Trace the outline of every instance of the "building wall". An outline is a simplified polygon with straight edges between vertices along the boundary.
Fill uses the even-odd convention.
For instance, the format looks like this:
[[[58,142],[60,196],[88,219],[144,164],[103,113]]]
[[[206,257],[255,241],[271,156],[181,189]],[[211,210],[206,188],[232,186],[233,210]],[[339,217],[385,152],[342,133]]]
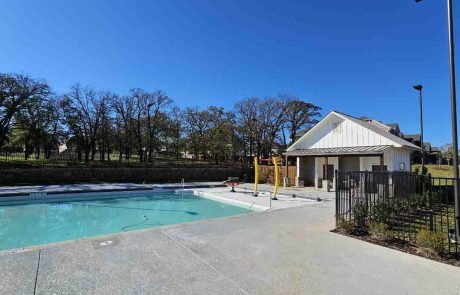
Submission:
[[[380,157],[378,156],[372,156],[370,157],[360,157],[360,171],[372,171],[372,166],[375,165],[380,165]],[[387,169],[390,170],[390,169],[388,166],[388,161],[385,161],[385,156],[384,158],[384,165],[387,165]]]
[[[388,158],[388,170],[391,171],[403,171],[410,172],[411,170],[411,150],[400,148],[395,148],[393,147],[385,151],[385,158]],[[403,167],[404,165],[404,170],[400,170],[400,164],[404,162]]]
[[[325,163],[325,158],[323,157],[319,157],[315,158],[315,187],[320,187],[323,179],[323,173],[322,168]],[[336,170],[340,170],[338,157],[328,157],[328,164],[330,165],[334,165],[334,171]],[[334,182],[333,187],[335,187],[335,179],[334,177]]]

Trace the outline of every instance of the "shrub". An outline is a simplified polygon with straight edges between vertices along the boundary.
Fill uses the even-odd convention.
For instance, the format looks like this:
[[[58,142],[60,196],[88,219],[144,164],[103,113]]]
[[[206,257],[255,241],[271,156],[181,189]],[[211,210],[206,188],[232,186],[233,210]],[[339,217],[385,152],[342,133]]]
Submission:
[[[367,208],[366,204],[362,201],[358,201],[354,206],[353,209],[353,213],[355,224],[358,228],[364,228],[366,225],[366,221],[368,214]]]
[[[353,231],[353,224],[345,219],[343,216],[340,216],[338,222],[338,228],[343,231],[349,233]]]
[[[408,213],[410,208],[410,203],[408,199],[402,198],[396,198],[393,202],[393,213],[398,214],[404,213]]]
[[[392,209],[391,205],[383,200],[382,201],[381,199],[374,203],[374,204],[371,210],[372,219],[378,222],[386,222],[391,214],[392,213]]]
[[[428,171],[428,169],[425,165],[424,167],[423,165],[421,173],[423,175],[427,175]]]
[[[414,209],[427,206],[427,198],[426,194],[420,193],[413,193],[409,195],[410,205],[410,207]]]
[[[417,243],[420,247],[427,248],[432,250],[436,253],[441,255],[444,251],[443,239],[443,235],[440,233],[435,232],[425,229],[421,229],[417,234]]]
[[[388,240],[392,238],[392,234],[387,225],[383,222],[376,222],[374,221],[369,223],[369,233],[374,237],[380,240]]]

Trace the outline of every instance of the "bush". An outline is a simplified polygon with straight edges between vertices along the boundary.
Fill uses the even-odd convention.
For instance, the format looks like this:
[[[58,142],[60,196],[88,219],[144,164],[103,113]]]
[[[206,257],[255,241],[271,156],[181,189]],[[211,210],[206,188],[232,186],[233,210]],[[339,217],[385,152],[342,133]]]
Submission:
[[[396,198],[393,202],[393,213],[398,214],[404,213],[408,213],[410,209],[410,203],[408,199],[402,198]]]
[[[444,251],[443,239],[443,235],[440,233],[435,232],[425,229],[421,229],[417,234],[417,243],[420,247],[427,248],[432,250],[436,253],[441,255]]]
[[[380,240],[388,240],[392,238],[392,234],[387,225],[383,222],[370,222],[369,225],[369,233],[374,237]]]
[[[376,202],[375,202],[371,210],[371,213],[372,219],[378,222],[386,222],[390,216],[392,212],[392,208],[390,204],[381,199],[380,199]]]
[[[425,165],[424,167],[423,165],[421,173],[423,175],[427,175],[428,171],[428,169]]]
[[[354,205],[353,210],[353,214],[356,227],[361,229],[365,227],[366,225],[366,221],[368,214],[367,208],[366,204],[362,201],[359,201]]]
[[[345,232],[350,233],[353,231],[353,224],[345,219],[343,216],[340,216],[338,221],[338,225],[339,229]]]

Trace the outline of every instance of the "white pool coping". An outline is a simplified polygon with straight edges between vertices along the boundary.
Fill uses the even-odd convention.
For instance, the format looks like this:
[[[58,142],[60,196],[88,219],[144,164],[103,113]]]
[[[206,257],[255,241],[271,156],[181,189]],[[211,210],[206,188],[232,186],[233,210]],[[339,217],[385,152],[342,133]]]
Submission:
[[[201,197],[221,202],[240,207],[247,209],[251,209],[257,211],[263,211],[268,210],[271,208],[269,207],[257,204],[234,199],[232,199],[222,196],[217,195],[219,194],[206,192],[201,191],[193,190],[193,193],[198,196]]]

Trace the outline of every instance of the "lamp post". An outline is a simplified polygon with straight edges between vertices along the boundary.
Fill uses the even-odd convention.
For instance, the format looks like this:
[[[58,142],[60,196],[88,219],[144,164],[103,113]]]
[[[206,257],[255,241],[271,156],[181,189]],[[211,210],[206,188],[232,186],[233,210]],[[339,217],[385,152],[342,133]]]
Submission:
[[[456,218],[455,234],[458,240],[460,237],[460,204],[459,191],[458,180],[459,176],[458,157],[457,121],[456,98],[455,70],[454,45],[453,22],[453,17],[452,0],[447,0],[448,29],[449,51],[450,77],[451,106],[452,131],[453,149],[453,161],[454,169],[453,169],[455,181],[454,189],[455,209],[455,220]],[[415,0],[417,3],[423,0]]]
[[[422,172],[423,174],[424,168],[424,150],[423,131],[423,111],[422,96],[422,92],[423,86],[421,85],[416,85],[412,87],[419,92],[419,106],[420,112],[419,117],[420,115],[420,132],[421,154],[421,158]]]

